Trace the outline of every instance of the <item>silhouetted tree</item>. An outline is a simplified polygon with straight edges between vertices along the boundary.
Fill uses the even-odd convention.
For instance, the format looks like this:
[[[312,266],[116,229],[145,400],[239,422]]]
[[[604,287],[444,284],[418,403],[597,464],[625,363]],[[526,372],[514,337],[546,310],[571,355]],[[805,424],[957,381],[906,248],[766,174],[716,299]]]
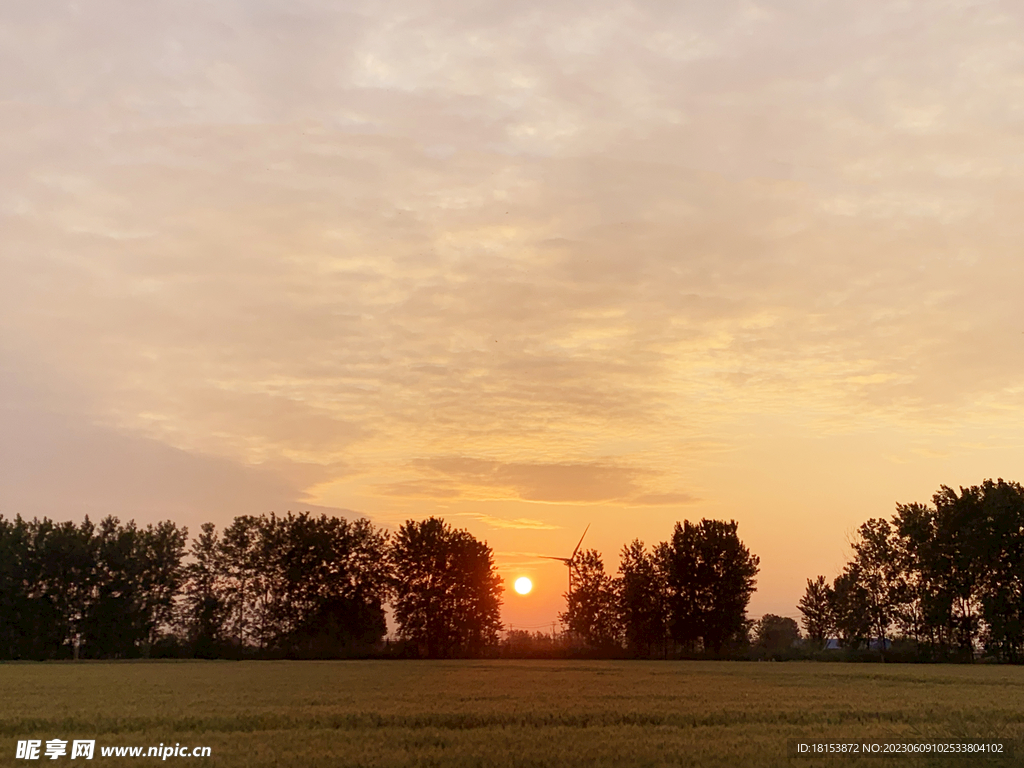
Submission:
[[[1018,661],[1022,642],[1024,601],[1024,490],[1020,485],[999,479],[956,491],[943,485],[933,497],[933,507],[917,504],[898,506],[895,523],[907,554],[904,566],[914,599],[916,634],[940,658],[972,659],[980,643],[998,659]]]
[[[1002,660],[1018,664],[1024,658],[1024,488],[1016,483],[1008,483],[1000,479],[994,483],[988,479],[974,494],[979,516],[986,521],[986,547],[982,553],[981,602],[985,630],[982,638],[987,652]]]
[[[183,574],[181,564],[188,532],[168,521],[139,530],[133,520],[123,525],[117,518],[107,517],[94,532],[95,554],[93,593],[80,626],[83,642],[83,654],[95,658],[129,657],[146,653],[162,632],[170,628],[175,597],[179,590]]]
[[[1000,480],[954,491],[944,485],[933,497],[933,506],[918,504],[898,505],[893,523],[898,535],[899,568],[906,587],[906,599],[899,614],[899,624],[906,634],[913,637],[930,657],[971,660],[981,644],[999,660],[1018,661],[1024,635],[1024,491],[1019,484]]]
[[[414,643],[424,656],[439,658],[480,654],[486,647],[496,645],[501,627],[500,616],[502,581],[495,568],[491,548],[464,530],[454,530],[441,519],[430,518],[421,522],[407,521],[396,534],[391,549],[391,558],[394,569],[394,613],[401,637]]]
[[[754,624],[753,631],[754,643],[757,648],[770,654],[781,654],[790,649],[800,638],[800,632],[795,620],[787,617],[782,617],[772,614],[766,614]]]
[[[20,516],[11,521],[0,520],[0,589],[0,608],[3,612],[0,631],[5,639],[3,651],[7,658],[27,658],[40,659],[67,658],[76,654],[81,636],[82,625],[86,621],[96,583],[96,555],[92,524],[87,517],[79,527],[71,522],[57,523],[47,518],[25,521]]]
[[[351,522],[343,519],[290,514],[282,520],[284,532],[276,561],[280,582],[278,590],[282,597],[279,615],[282,633],[276,645],[289,656],[313,657],[368,652],[382,639],[387,629],[383,605],[390,591],[391,580],[386,533],[376,529],[365,518]]]
[[[133,590],[137,596],[140,621],[137,645],[147,654],[152,646],[165,639],[173,639],[178,598],[180,594],[184,576],[183,560],[188,539],[187,529],[169,521],[162,522],[135,529],[135,559],[142,564],[129,569],[137,580],[137,589]]]
[[[933,499],[936,510],[936,541],[940,554],[940,567],[944,575],[942,593],[949,606],[947,618],[949,632],[959,658],[966,661],[973,658],[976,640],[980,629],[984,583],[984,569],[990,559],[988,550],[991,544],[989,525],[981,511],[982,488],[976,487],[961,489],[962,495],[943,485]]]
[[[606,574],[601,556],[596,550],[591,549],[580,552],[574,563],[573,591],[567,598],[567,609],[559,617],[570,633],[581,640],[588,648],[596,650],[609,650],[618,646],[619,626],[615,585],[612,579]]]
[[[386,633],[384,603],[390,590],[391,576],[386,534],[364,519],[351,522],[342,518],[289,513],[284,516],[271,515],[237,517],[217,542],[211,528],[205,530],[194,549],[187,592],[192,631],[197,643],[216,644],[221,637],[230,638],[242,650],[288,657],[331,657],[367,653]]]
[[[658,651],[665,652],[668,629],[668,575],[662,558],[658,556],[658,550],[649,553],[640,540],[635,540],[622,549],[619,570],[619,577],[616,581],[619,620],[627,647],[636,656],[647,657]]]
[[[747,632],[746,607],[754,590],[759,561],[738,539],[736,521],[728,522],[704,519],[698,524],[676,523],[667,558],[671,614],[671,631],[676,642],[693,651],[701,647],[706,651],[718,654],[730,643],[743,640]]]
[[[857,538],[853,544],[855,568],[852,572],[863,591],[870,631],[879,642],[879,647],[883,660],[891,627],[905,598],[906,589],[895,531],[887,521],[882,519],[870,519],[860,526]]]
[[[240,649],[252,643],[259,644],[259,636],[255,621],[256,599],[261,590],[260,584],[263,567],[260,556],[260,520],[254,516],[237,516],[221,535],[220,550],[224,568],[222,597],[227,613],[226,629],[234,644]]]
[[[41,639],[45,646],[39,649],[43,658],[65,658],[76,655],[83,639],[81,631],[86,619],[96,585],[97,555],[97,541],[93,534],[95,527],[87,516],[78,527],[73,522],[56,523],[46,518],[33,526],[34,539],[33,548],[39,564],[38,578],[35,587],[35,594],[49,608],[44,612],[55,620]]]
[[[46,658],[40,654],[45,628],[54,624],[54,617],[47,614],[47,606],[42,603],[35,589],[38,582],[39,564],[33,546],[33,534],[31,525],[19,516],[10,521],[0,515],[0,659]]]
[[[224,652],[228,606],[223,582],[226,570],[222,557],[221,543],[213,523],[202,524],[200,535],[193,541],[190,549],[191,561],[185,566],[185,581],[183,587],[184,604],[182,613],[185,635],[194,655],[199,658],[215,658]]]
[[[925,505],[915,503],[910,505],[897,504],[897,513],[892,517],[897,536],[897,556],[907,597],[896,612],[897,625],[905,637],[914,639],[919,645],[933,651],[949,644],[942,641],[944,633],[941,628],[946,625],[947,608],[941,585],[942,577],[934,569],[937,554],[934,537],[935,518],[933,510]]]
[[[802,615],[801,622],[810,641],[820,650],[825,648],[828,639],[835,628],[835,622],[832,610],[832,590],[824,576],[820,575],[814,580],[808,579],[805,593],[799,602],[798,607]]]
[[[848,565],[845,571],[834,580],[831,592],[833,616],[840,643],[845,648],[856,649],[868,643],[871,633],[870,596],[862,585],[856,565]]]

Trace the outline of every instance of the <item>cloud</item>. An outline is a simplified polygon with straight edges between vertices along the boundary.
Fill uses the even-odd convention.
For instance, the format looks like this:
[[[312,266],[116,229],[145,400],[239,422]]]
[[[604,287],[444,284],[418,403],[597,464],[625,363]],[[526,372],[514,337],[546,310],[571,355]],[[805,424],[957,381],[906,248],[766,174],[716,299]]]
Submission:
[[[687,493],[649,493],[636,496],[628,500],[628,504],[632,506],[673,506],[696,503],[700,498]]]
[[[0,512],[7,516],[48,516],[59,520],[78,519],[87,514],[95,520],[109,515],[146,522],[168,518],[196,532],[203,522],[213,521],[222,526],[236,515],[309,511],[352,518],[366,516],[348,509],[313,505],[304,499],[302,488],[329,473],[344,472],[339,466],[328,469],[281,460],[260,465],[243,465],[223,457],[186,452],[156,440],[86,422],[80,415],[75,393],[61,392],[58,381],[36,381],[26,388],[12,375],[12,359],[0,354],[0,409]]]
[[[387,495],[411,498],[515,499],[523,501],[556,504],[589,504],[613,501],[621,501],[637,506],[691,503],[695,500],[692,495],[684,493],[644,493],[642,488],[656,478],[653,471],[620,466],[605,462],[575,463],[538,463],[504,462],[461,456],[442,456],[411,461],[409,467],[422,475],[421,479],[382,484],[375,487],[377,492]],[[475,513],[466,513],[499,527],[557,527],[526,519],[509,521]]]
[[[528,530],[556,530],[562,527],[538,520],[525,518],[506,519],[480,513],[456,513],[460,516],[467,516],[484,523],[494,528]]]
[[[605,464],[578,464],[507,463],[457,456],[416,460],[412,466],[428,473],[451,478],[465,486],[493,491],[504,490],[523,500],[558,503],[574,503],[607,501],[629,495],[635,491],[637,471]]]
[[[394,496],[406,498],[441,499],[454,499],[460,496],[460,488],[453,483],[437,482],[422,480],[412,480],[392,483],[380,484],[372,486],[375,492],[385,496]]]
[[[95,2],[79,13],[8,2],[0,31],[0,227],[0,334],[12,353],[11,381],[50,375],[78,393],[73,416],[96,441],[134,439],[172,451],[154,467],[202,456],[267,498],[291,499],[317,484],[348,477],[372,502],[507,499],[556,504],[617,504],[668,508],[721,494],[698,484],[705,466],[751,438],[748,422],[767,416],[820,432],[859,429],[878,420],[919,430],[952,423],[1008,423],[1022,410],[1019,187],[1020,15],[992,5],[907,7],[873,2],[826,9],[803,3],[677,5],[559,2],[482,8],[471,3],[145,3]]]

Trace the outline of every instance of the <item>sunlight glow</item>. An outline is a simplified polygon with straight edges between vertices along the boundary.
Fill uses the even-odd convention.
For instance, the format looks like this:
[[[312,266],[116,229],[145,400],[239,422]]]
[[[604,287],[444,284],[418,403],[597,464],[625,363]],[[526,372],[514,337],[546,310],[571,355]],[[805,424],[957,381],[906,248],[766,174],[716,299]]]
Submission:
[[[526,577],[519,577],[514,584],[514,588],[517,593],[523,595],[528,594],[532,589],[532,581]]]

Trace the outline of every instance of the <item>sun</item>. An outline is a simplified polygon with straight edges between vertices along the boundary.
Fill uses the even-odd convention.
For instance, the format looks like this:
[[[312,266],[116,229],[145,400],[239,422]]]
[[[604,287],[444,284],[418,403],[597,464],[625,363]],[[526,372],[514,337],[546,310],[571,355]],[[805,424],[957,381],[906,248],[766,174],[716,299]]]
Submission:
[[[532,589],[532,581],[527,577],[523,576],[515,580],[514,587],[515,591],[519,594],[524,595],[529,593]]]

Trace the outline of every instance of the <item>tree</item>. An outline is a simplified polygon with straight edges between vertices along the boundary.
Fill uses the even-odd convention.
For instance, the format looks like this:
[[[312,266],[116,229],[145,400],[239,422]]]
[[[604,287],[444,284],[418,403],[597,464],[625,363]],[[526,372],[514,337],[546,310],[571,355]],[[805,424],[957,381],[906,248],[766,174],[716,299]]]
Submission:
[[[975,643],[981,623],[984,570],[990,559],[990,540],[988,524],[981,509],[982,488],[976,487],[961,490],[961,495],[945,485],[933,497],[935,511],[931,571],[937,578],[940,614],[945,622],[945,634],[959,659],[968,661],[974,658]]]
[[[279,583],[277,590],[282,596],[279,618],[281,629],[276,645],[285,655],[301,657],[326,657],[365,653],[376,645],[386,633],[386,622],[383,604],[390,591],[391,577],[387,554],[387,534],[374,528],[368,520],[362,519],[351,522],[341,518],[313,517],[305,513],[297,516],[290,514],[284,519],[281,545],[275,561]]]
[[[228,608],[223,581],[225,568],[222,558],[221,543],[213,523],[202,524],[200,535],[194,540],[190,549],[191,560],[185,568],[183,622],[186,637],[196,658],[215,658],[221,655],[226,638],[226,624],[228,617]]]
[[[87,620],[96,585],[96,556],[93,524],[87,518],[78,526],[71,522],[57,523],[47,518],[27,521],[18,516],[11,522],[0,517],[0,656],[10,658],[50,659],[71,657],[77,654],[83,626]]]
[[[93,540],[95,545],[94,586],[79,626],[82,637],[81,655],[91,658],[122,658],[136,656],[139,643],[146,637],[141,575],[146,563],[139,551],[139,533],[133,521],[123,526],[116,517],[106,517],[94,531]]]
[[[271,623],[272,611],[269,604],[273,597],[269,589],[270,565],[267,558],[274,552],[273,531],[276,526],[276,517],[237,516],[224,531],[220,543],[220,553],[223,564],[223,598],[227,613],[227,633],[240,653],[245,647],[266,648],[273,634]]]
[[[880,651],[884,660],[889,631],[905,598],[905,582],[901,570],[894,530],[887,520],[881,519],[870,519],[860,526],[857,539],[853,542],[855,575],[866,599],[867,614],[870,630],[878,640]]]
[[[696,525],[686,521],[676,524],[668,554],[668,579],[672,617],[671,630],[675,640],[692,651],[702,647],[704,651],[719,654],[729,643],[743,640],[747,630],[746,608],[756,583],[755,578],[759,570],[759,559],[748,550],[738,538],[736,521],[728,522],[704,519]]]
[[[43,631],[41,625],[51,623],[41,613],[40,601],[32,596],[33,588],[37,580],[38,563],[32,545],[33,538],[30,524],[19,516],[12,521],[0,516],[0,659],[12,659],[35,658],[38,654],[37,641]]]
[[[755,645],[760,649],[770,654],[782,654],[792,647],[800,638],[800,632],[795,620],[787,617],[782,617],[772,614],[766,614],[754,624],[753,631]]]
[[[207,653],[230,638],[241,652],[247,649],[264,655],[306,658],[327,658],[365,654],[382,640],[387,628],[383,604],[392,585],[386,533],[375,528],[369,521],[288,513],[284,516],[270,515],[237,517],[219,540],[209,523],[193,547],[186,593],[186,621],[197,653]]]
[[[985,625],[983,640],[987,651],[1001,660],[1018,664],[1024,654],[1024,488],[1016,483],[1007,483],[1000,479],[996,482],[987,479],[978,490],[977,497],[980,516],[987,522],[986,545],[981,555],[984,564],[981,582],[982,617]]]
[[[1019,484],[988,479],[980,485],[955,491],[943,485],[933,497],[934,507],[916,504],[898,506],[895,522],[907,554],[905,568],[912,588],[919,634],[938,656],[972,660],[981,643],[994,656],[1005,661],[1018,661],[1024,642],[1024,489]]]
[[[559,616],[561,620],[572,634],[581,640],[589,648],[596,650],[609,650],[618,646],[618,616],[615,583],[606,573],[600,554],[594,548],[580,552],[574,564],[573,592],[567,595],[567,610]]]
[[[802,615],[801,621],[810,641],[820,650],[825,648],[828,639],[835,627],[835,622],[832,610],[832,591],[824,576],[820,575],[814,580],[808,579],[805,593],[799,602],[798,607]]]
[[[69,658],[78,654],[82,638],[82,632],[97,583],[97,540],[94,536],[95,525],[86,517],[78,527],[72,522],[56,523],[46,518],[32,525],[33,542],[32,546],[38,569],[34,575],[33,597],[41,602],[41,615],[47,618],[42,626],[37,649],[39,658]]]
[[[933,497],[934,507],[920,504],[898,505],[893,521],[899,537],[900,566],[907,586],[908,599],[901,624],[938,658],[973,659],[980,638],[999,655],[1015,652],[1004,640],[1015,633],[1021,604],[1019,589],[1021,522],[1019,510],[1022,490],[1015,484],[987,480],[981,485],[955,491],[943,485]]]
[[[948,608],[943,592],[942,577],[933,569],[936,554],[935,529],[935,510],[926,505],[916,503],[905,505],[899,503],[893,521],[897,536],[897,555],[905,586],[906,598],[896,615],[897,624],[906,637],[913,638],[919,647],[933,651],[945,645],[942,628],[947,624]]]
[[[706,568],[701,567],[700,544],[700,529],[686,520],[682,526],[677,521],[668,551],[668,575],[670,618],[670,631],[674,641],[691,653],[698,651],[702,633],[707,594],[712,587],[710,576]]]
[[[501,627],[500,616],[502,581],[495,568],[491,548],[464,530],[454,530],[441,519],[430,518],[421,522],[409,520],[399,528],[391,548],[391,558],[394,570],[394,613],[401,637],[413,643],[424,656],[439,658],[480,654],[486,647],[496,645]]]
[[[834,580],[831,592],[831,610],[841,645],[845,648],[855,649],[868,642],[871,633],[870,598],[866,590],[862,585],[856,565],[848,565],[845,571]]]
[[[636,540],[622,549],[617,585],[618,611],[627,648],[636,656],[647,657],[659,649],[664,651],[668,630],[668,587],[667,574],[656,552],[648,552],[640,540]]]

